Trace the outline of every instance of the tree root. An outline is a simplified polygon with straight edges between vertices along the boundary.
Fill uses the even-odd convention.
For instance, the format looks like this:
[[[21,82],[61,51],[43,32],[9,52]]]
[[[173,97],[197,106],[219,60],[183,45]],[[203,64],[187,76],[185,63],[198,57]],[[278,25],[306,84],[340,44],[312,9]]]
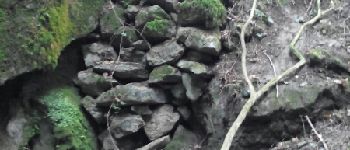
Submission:
[[[289,68],[279,75],[273,78],[261,88],[256,92],[255,89],[251,81],[248,76],[246,64],[246,59],[247,51],[246,44],[244,38],[245,32],[247,27],[251,22],[254,16],[257,5],[257,0],[254,0],[253,5],[250,11],[250,15],[248,19],[242,28],[240,35],[240,39],[242,47],[242,70],[244,78],[248,85],[251,95],[247,102],[244,105],[242,109],[234,122],[227,133],[224,141],[222,145],[221,150],[229,150],[234,137],[241,124],[242,124],[251,108],[258,99],[273,86],[276,85],[279,80],[285,77],[294,72],[301,67],[306,64],[306,60],[304,56],[296,47],[297,42],[305,28],[306,27],[313,24],[323,16],[330,11],[334,9],[334,4],[332,0],[331,1],[331,7],[326,10],[321,12],[320,1],[321,0],[317,0],[318,12],[316,16],[307,22],[302,25],[292,41],[289,46],[292,54],[300,60],[296,64]]]

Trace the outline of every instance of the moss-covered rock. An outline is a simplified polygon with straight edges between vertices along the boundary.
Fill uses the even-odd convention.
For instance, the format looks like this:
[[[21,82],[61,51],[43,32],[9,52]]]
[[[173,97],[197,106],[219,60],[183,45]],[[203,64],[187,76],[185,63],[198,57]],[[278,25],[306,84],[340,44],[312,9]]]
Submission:
[[[40,102],[47,107],[47,116],[51,121],[53,125],[54,129],[54,135],[57,142],[56,142],[55,148],[59,150],[73,149],[78,150],[96,150],[95,140],[88,124],[88,123],[80,109],[78,102],[80,98],[77,92],[73,88],[67,87],[62,87],[60,88],[55,88],[50,90],[40,98]]]
[[[318,66],[335,71],[336,72],[349,72],[348,66],[346,62],[349,59],[338,57],[327,51],[322,49],[312,49],[307,53],[307,57],[309,58],[310,65],[313,66]]]
[[[180,3],[178,7],[180,12],[178,18],[180,24],[185,25],[199,25],[203,24],[207,28],[215,28],[219,26],[225,21],[226,15],[226,9],[220,0],[185,0],[184,2]]]
[[[180,71],[176,68],[173,67],[169,65],[164,65],[162,66],[161,66],[154,68],[150,74],[149,78],[149,82],[150,84],[167,83],[176,83],[181,81],[181,75]]]
[[[5,0],[0,3],[0,37],[1,35],[0,43],[2,43],[0,47],[0,84],[12,77],[34,69],[47,68],[51,68],[56,66],[58,58],[62,49],[70,42],[72,38],[85,34],[92,31],[96,27],[97,23],[98,12],[104,1],[86,0],[78,0],[74,1],[70,0],[62,0],[58,1],[52,0],[45,0],[25,1],[18,3],[15,2],[17,1]]]

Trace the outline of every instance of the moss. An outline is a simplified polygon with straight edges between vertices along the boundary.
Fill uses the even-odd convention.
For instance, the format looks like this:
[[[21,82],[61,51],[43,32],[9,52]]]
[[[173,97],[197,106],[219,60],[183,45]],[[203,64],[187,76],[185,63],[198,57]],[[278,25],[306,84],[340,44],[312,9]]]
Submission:
[[[40,98],[42,103],[47,106],[48,112],[48,116],[52,122],[54,126],[54,132],[55,138],[59,141],[65,141],[60,143],[56,145],[56,149],[61,150],[65,149],[86,150],[91,150],[96,149],[96,147],[93,136],[89,129],[88,123],[80,109],[78,102],[79,98],[78,93],[71,88],[67,87],[60,88],[56,88],[51,90],[44,96]]]
[[[310,49],[309,55],[311,58],[321,60],[326,58],[327,54],[324,50],[318,49],[312,49],[311,51]]]
[[[226,9],[220,0],[185,0],[185,1],[179,4],[180,11],[181,10],[194,10],[198,11],[202,14],[203,14],[205,18],[207,20],[207,24],[209,21],[211,25],[215,27],[219,26],[224,22],[226,15]]]
[[[169,20],[162,19],[156,18],[158,19],[155,19],[146,23],[145,26],[148,30],[160,33],[165,33],[167,29],[171,24]]]

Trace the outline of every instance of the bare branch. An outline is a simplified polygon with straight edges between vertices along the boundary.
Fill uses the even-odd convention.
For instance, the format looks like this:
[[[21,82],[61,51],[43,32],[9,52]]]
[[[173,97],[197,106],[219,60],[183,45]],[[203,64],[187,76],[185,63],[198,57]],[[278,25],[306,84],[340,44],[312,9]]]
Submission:
[[[312,129],[312,130],[314,133],[322,143],[325,150],[328,150],[328,147],[326,143],[321,134],[318,133],[311,121],[309,117],[307,116],[305,116],[305,117],[309,124]]]

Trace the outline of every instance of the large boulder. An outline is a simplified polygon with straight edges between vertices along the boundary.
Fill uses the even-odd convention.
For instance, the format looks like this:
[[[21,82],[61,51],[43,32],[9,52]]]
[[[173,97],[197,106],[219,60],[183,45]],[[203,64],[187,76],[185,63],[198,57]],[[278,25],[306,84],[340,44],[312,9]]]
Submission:
[[[147,122],[146,120],[145,130],[146,134],[151,141],[152,141],[166,134],[171,131],[174,127],[176,123],[180,118],[180,116],[178,113],[174,112],[173,107],[169,105],[165,105],[158,107],[154,112],[151,117]]]
[[[113,76],[118,79],[122,80],[135,81],[146,80],[148,77],[148,72],[146,69],[144,64],[133,62],[124,62],[108,61],[104,61],[106,62],[101,62],[101,64],[94,66],[94,72],[101,73],[107,72],[109,73],[113,73]]]
[[[77,79],[74,80],[75,84],[76,84],[81,88],[82,92],[90,96],[97,96],[118,84],[118,82],[114,79],[109,76],[104,77],[104,76],[97,74],[92,71],[92,69],[87,69],[89,70],[82,71],[78,73]]]
[[[172,64],[179,60],[184,53],[184,48],[178,44],[177,43],[175,40],[170,40],[163,43],[153,47],[151,49],[146,55],[146,59],[149,65],[152,66],[159,66],[165,64]]]
[[[204,27],[209,29],[214,28],[216,28],[222,25],[226,19],[226,9],[224,5],[222,4],[220,0],[184,0],[183,2],[178,5],[179,12],[178,19],[179,23],[184,26],[192,25],[199,26],[204,26]]]
[[[149,83],[152,84],[157,84],[176,83],[181,82],[181,75],[180,71],[176,68],[173,67],[169,65],[164,65],[162,66],[161,66],[154,68],[150,74],[149,79]]]
[[[145,123],[142,118],[142,117],[138,115],[126,114],[117,114],[119,115],[112,116],[110,119],[110,125],[111,134],[116,138],[121,138],[125,136],[136,132],[145,125]]]
[[[112,46],[106,44],[96,43],[92,43],[94,44],[85,45],[83,48],[83,53],[85,65],[88,67],[94,66],[95,65],[101,61],[111,61],[116,59],[117,57],[117,55]]]
[[[17,1],[5,0],[0,3],[0,43],[2,43],[0,46],[0,86],[8,79],[23,73],[25,72],[29,72],[35,69],[39,69],[47,67],[51,68],[56,66],[62,49],[75,37],[79,37],[92,31],[96,28],[99,11],[101,10],[104,1],[82,0],[78,0],[72,3],[67,0],[57,1],[50,0],[48,1],[41,0],[33,1],[23,1],[17,4]]]
[[[122,105],[131,105],[152,104],[162,104],[167,102],[166,96],[164,92],[160,90],[148,87],[146,84],[142,83],[130,83],[126,85],[119,85],[106,92],[102,93],[96,100],[96,101],[98,105],[107,106],[116,101],[120,101]]]
[[[221,51],[222,48],[220,38],[221,40],[221,35],[219,31],[217,30],[210,30],[212,31],[207,30],[203,30],[191,27],[180,27],[178,30],[177,37],[178,35],[179,42],[184,43],[184,45],[188,48],[207,54],[218,56]]]

